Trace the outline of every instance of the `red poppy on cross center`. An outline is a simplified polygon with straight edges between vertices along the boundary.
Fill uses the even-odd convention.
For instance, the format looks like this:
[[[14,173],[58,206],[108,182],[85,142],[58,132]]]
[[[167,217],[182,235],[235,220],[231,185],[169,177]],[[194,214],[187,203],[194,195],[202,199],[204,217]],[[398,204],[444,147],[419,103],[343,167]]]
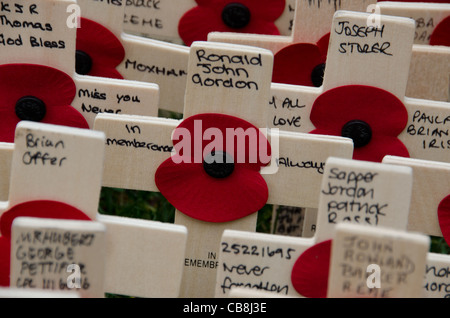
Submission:
[[[196,0],[197,6],[185,13],[179,22],[178,30],[181,38],[188,47],[195,41],[206,41],[209,33],[214,31],[219,32],[232,32],[258,34],[279,35],[280,33],[274,22],[281,16],[285,9],[285,0]]]
[[[312,107],[310,118],[316,129],[310,132],[316,134],[341,136],[351,138],[354,144],[354,152],[353,159],[366,161],[381,162],[385,155],[409,157],[409,153],[407,149],[397,136],[405,129],[408,119],[408,113],[403,103],[394,95],[384,90],[375,87],[356,85],[351,85],[334,88],[325,92],[316,99]]]
[[[13,142],[17,123],[23,120],[80,128],[89,128],[85,118],[75,109],[70,105],[74,98],[76,93],[76,87],[71,77],[65,73],[53,68],[41,65],[27,64],[6,64],[0,66],[0,94],[2,97],[0,104],[0,142]]]
[[[81,75],[85,75],[121,79],[124,77],[115,69],[121,63],[125,56],[125,50],[120,40],[109,30],[100,24],[94,21],[84,18],[80,18],[81,27],[77,29],[76,50],[76,72]]]
[[[319,87],[322,86],[325,69],[326,58],[328,50],[330,36],[330,32],[319,40],[317,44],[307,43],[298,43],[287,46],[275,54],[274,58],[274,62],[272,82],[295,85]]]
[[[162,195],[179,211],[193,218],[208,222],[226,222],[236,220],[256,212],[266,204],[268,197],[268,187],[260,173],[260,169],[270,163],[271,150],[269,142],[260,130],[250,123],[236,117],[220,114],[199,114],[186,119],[176,128],[172,137],[176,154],[162,163],[158,168],[155,174],[155,182]]]
[[[14,220],[19,217],[31,217],[55,219],[82,220],[90,221],[91,219],[83,212],[76,208],[61,202],[51,201],[31,201],[22,203],[10,208],[9,210],[3,213],[0,219],[0,231],[2,236],[0,236],[0,286],[5,287],[10,286],[10,265],[11,243],[11,236],[12,224]]]

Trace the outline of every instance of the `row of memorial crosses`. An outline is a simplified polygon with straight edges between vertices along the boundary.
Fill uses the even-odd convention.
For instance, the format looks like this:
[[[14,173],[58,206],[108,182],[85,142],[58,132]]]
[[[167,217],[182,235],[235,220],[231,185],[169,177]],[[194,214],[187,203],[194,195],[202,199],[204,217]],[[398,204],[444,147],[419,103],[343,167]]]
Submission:
[[[70,28],[67,11],[73,0],[37,1],[31,6],[19,0],[14,4],[30,10],[8,10],[5,18],[13,23],[5,31],[5,50],[0,54],[3,82],[16,113],[9,115],[1,146],[2,177],[0,284],[16,288],[77,289],[82,297],[98,297],[106,293],[148,297],[219,297],[241,291],[233,287],[247,286],[288,296],[322,297],[357,296],[396,297],[419,297],[437,289],[438,267],[446,266],[447,258],[428,253],[429,235],[444,236],[448,241],[449,179],[448,141],[444,130],[449,111],[448,103],[430,96],[427,100],[414,99],[405,94],[411,78],[408,74],[414,62],[416,24],[411,19],[380,15],[376,26],[364,27],[374,14],[354,12],[365,10],[360,1],[340,1],[341,7],[316,6],[300,0],[295,4],[294,29],[287,46],[298,44],[300,8],[312,10],[310,17],[329,17],[322,27],[315,18],[308,25],[318,31],[331,30],[327,49],[314,78],[324,78],[318,87],[274,83],[277,55],[271,48],[241,45],[250,39],[243,35],[238,45],[218,42],[211,33],[209,41],[192,41],[187,47],[124,33],[123,26],[124,6],[114,2],[77,1],[81,8],[81,28]],[[176,208],[174,225],[97,214],[101,186],[160,192]],[[256,233],[257,211],[267,204],[317,209],[317,231],[311,239]],[[366,288],[367,273],[361,259],[379,262],[382,289]],[[184,114],[180,120],[157,117],[159,108]],[[423,273],[434,273],[423,288]],[[318,269],[308,271],[315,260]],[[438,54],[449,56],[445,48]],[[218,157],[227,161],[214,164]]]

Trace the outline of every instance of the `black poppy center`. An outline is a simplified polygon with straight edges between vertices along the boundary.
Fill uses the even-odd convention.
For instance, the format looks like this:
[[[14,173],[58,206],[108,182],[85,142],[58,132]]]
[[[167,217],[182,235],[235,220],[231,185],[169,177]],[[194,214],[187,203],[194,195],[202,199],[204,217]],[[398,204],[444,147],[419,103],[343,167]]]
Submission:
[[[85,52],[77,49],[76,54],[76,65],[75,63],[76,73],[77,73],[81,75],[87,75],[90,71],[92,67],[92,58]]]
[[[229,27],[235,29],[240,29],[245,27],[249,24],[251,16],[250,10],[244,5],[240,3],[228,3],[224,8],[222,12],[222,19],[225,24]]]
[[[210,176],[216,178],[225,178],[229,176],[233,173],[234,169],[234,162],[232,157],[228,153],[220,151],[213,151],[208,155],[204,158],[203,165],[205,172]]]
[[[25,120],[39,122],[45,117],[46,113],[46,107],[44,102],[38,98],[33,96],[26,96],[21,98],[16,102],[15,111],[16,115],[22,120]]]
[[[325,72],[325,63],[324,63],[316,66],[313,70],[311,74],[311,80],[314,86],[316,87],[320,87],[322,86]]]
[[[343,137],[347,137],[352,139],[354,143],[354,147],[357,148],[363,147],[369,143],[372,137],[372,131],[370,126],[366,122],[359,120],[354,120],[347,123],[343,126],[341,134]]]

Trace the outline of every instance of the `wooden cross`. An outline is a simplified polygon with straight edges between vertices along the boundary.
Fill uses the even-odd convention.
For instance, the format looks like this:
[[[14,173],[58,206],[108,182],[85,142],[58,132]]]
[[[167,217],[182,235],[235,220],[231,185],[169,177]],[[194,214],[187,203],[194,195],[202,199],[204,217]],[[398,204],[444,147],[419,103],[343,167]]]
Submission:
[[[103,215],[97,213],[103,170],[105,136],[100,132],[56,126],[50,129],[37,123],[21,122],[17,133],[20,138],[14,145],[10,180],[9,201],[1,203],[1,213],[13,206],[30,200],[57,200],[75,207],[84,212],[92,219],[106,227],[105,240],[105,271],[104,292],[141,297],[178,297],[180,289],[182,261],[186,247],[187,232],[185,227],[178,225]],[[27,133],[32,127],[37,133]],[[61,167],[55,166],[52,162],[61,163]],[[142,284],[143,279],[148,283]]]
[[[125,79],[137,81],[157,84],[159,88],[159,108],[182,114],[184,93],[186,82],[186,71],[189,54],[189,48],[184,46],[134,35],[123,32],[124,28],[124,19],[125,1],[103,1],[81,0],[77,2],[80,7],[82,17],[97,22],[108,30],[112,32],[122,45],[125,53],[123,61],[117,66],[117,70]]]
[[[449,71],[450,49],[448,46],[440,46],[435,38],[436,34],[434,31],[445,19],[449,19],[450,15],[450,4],[446,3],[411,3],[389,2],[380,2],[378,5],[379,12],[383,14],[413,18],[416,22],[416,28],[411,66],[406,95],[410,97],[436,100],[443,101],[450,101],[449,88],[449,79],[448,75]],[[427,79],[433,80],[430,82],[423,80],[413,80],[416,78],[423,78],[425,73]],[[433,46],[430,46],[430,40],[433,36]]]
[[[11,284],[17,288],[28,288],[75,291],[79,292],[81,297],[91,297],[100,298],[104,297],[105,241],[106,228],[101,222],[65,220],[25,217],[19,217],[13,220],[11,238],[11,274],[10,278]]]
[[[310,88],[297,86],[277,84],[272,85],[272,96],[269,106],[273,113],[270,120],[271,127],[275,127],[285,130],[303,132],[310,132],[316,127],[311,118],[311,113],[314,109],[313,105],[322,94],[328,94],[334,89],[340,90],[341,86],[356,85],[366,85],[382,89],[396,96],[405,106],[408,118],[403,130],[398,134],[398,138],[406,147],[411,158],[448,162],[449,160],[445,130],[446,119],[450,114],[448,110],[448,103],[444,102],[416,99],[405,97],[406,86],[415,29],[413,20],[398,17],[384,16],[380,17],[382,36],[374,34],[356,38],[353,34],[346,35],[345,30],[352,26],[364,28],[367,20],[370,15],[365,13],[347,12],[340,11],[334,17],[323,85],[321,88]],[[387,50],[375,50],[371,53],[359,53],[355,47],[363,48],[389,46]],[[289,123],[287,119],[297,119]],[[374,103],[374,108],[380,106]]]
[[[434,236],[442,237],[446,227],[442,224],[444,217],[439,217],[439,204],[444,201],[446,197],[450,195],[450,163],[445,163],[432,161],[398,157],[392,156],[387,156],[383,159],[383,163],[387,163],[393,165],[406,166],[412,168],[414,177],[413,184],[413,191],[408,226],[408,231],[415,231]]]
[[[405,97],[406,85],[415,28],[412,20],[387,16],[381,16],[381,22],[383,33],[382,37],[355,37],[351,35],[346,35],[343,30],[348,26],[360,26],[364,28],[370,15],[363,13],[339,12],[334,17],[323,86],[318,88],[278,84],[272,84],[272,97],[268,106],[272,113],[269,119],[269,127],[275,127],[284,130],[302,132],[310,132],[317,128],[312,120],[311,115],[316,103],[322,96],[347,85],[367,85],[379,88],[391,93],[402,101],[407,112],[407,121],[403,124],[404,130],[398,134],[398,138],[406,147],[411,158],[449,162],[446,131],[446,118],[450,115],[448,103],[416,99]],[[380,53],[358,53],[356,49],[352,53],[348,43],[359,47],[382,45],[389,45],[388,55]],[[381,107],[381,103],[365,107],[374,109]],[[385,122],[382,113],[380,109],[380,122]],[[342,114],[350,114],[353,112],[343,110]],[[322,113],[322,119],[326,121],[326,113]],[[334,132],[341,135],[341,127]],[[346,53],[342,53],[343,45]],[[361,100],[362,105],[367,101]]]
[[[266,127],[266,112],[260,109],[270,94],[271,76],[273,57],[271,52],[256,48],[216,43],[198,42],[191,45],[188,71],[189,79],[186,89],[184,113],[185,118],[207,113],[224,114],[244,119],[259,127]],[[159,166],[169,158],[174,149],[171,138],[173,130],[185,121],[135,116],[116,116],[109,114],[101,114],[96,118],[94,129],[105,132],[107,139],[106,156],[103,186],[153,191],[160,191],[155,182],[155,174]],[[279,131],[277,150],[275,133],[271,131],[267,135],[272,143],[273,155],[272,159],[273,165],[265,168],[278,170],[273,174],[262,174],[269,190],[268,203],[317,207],[318,199],[314,194],[319,191],[325,160],[330,156],[349,158],[353,150],[351,141],[345,138],[317,136]],[[189,297],[213,297],[214,282],[221,234],[224,230],[230,228],[248,231],[255,231],[257,217],[256,213],[234,221],[213,223],[200,221],[176,210],[175,223],[186,226],[188,230],[188,239],[181,296]],[[300,190],[292,195],[293,187]]]
[[[430,298],[448,298],[450,293],[449,287],[450,285],[449,273],[450,259],[449,255],[433,253],[429,253],[427,257],[427,261],[425,275],[425,283],[423,289],[423,297]]]
[[[425,270],[430,241],[429,237],[422,234],[410,233],[384,228],[376,228],[353,224],[341,224],[336,225],[332,246],[327,298],[353,298],[357,297],[386,298],[419,298],[423,296],[423,277]]]
[[[335,158],[329,158],[326,163],[324,177],[322,181],[318,211],[317,228],[313,238],[304,238],[238,231],[226,230],[222,237],[216,284],[216,297],[226,297],[233,287],[249,287],[255,290],[262,290],[285,296],[301,296],[296,290],[291,280],[291,274],[299,256],[312,247],[323,243],[333,238],[335,226],[341,222],[354,223],[379,227],[387,227],[399,230],[406,230],[412,186],[412,168],[402,167],[378,163]],[[309,297],[308,292],[304,296]]]
[[[95,221],[96,217],[101,184],[104,149],[104,134],[90,130],[23,121],[17,124],[12,162],[9,195],[8,201],[1,202],[2,242],[11,247],[11,256],[10,286],[24,288],[28,287],[37,288],[60,289],[59,280],[68,276],[65,262],[77,259],[87,266],[81,273],[88,273],[90,284],[86,284],[79,292],[85,296],[98,296],[104,293],[103,287],[104,257],[101,252],[104,248],[103,236],[104,232],[104,225],[94,221],[92,225],[87,224],[89,219]],[[85,234],[91,238],[97,237],[91,248],[87,246],[81,247],[87,251],[78,252],[79,246],[64,246],[66,252],[62,252],[63,246],[49,237],[60,237],[60,234],[51,234],[52,227],[58,233],[66,231],[73,233],[74,243],[85,227]],[[52,221],[22,221],[21,216],[33,217],[64,218],[62,213],[55,216],[53,211],[63,211],[70,214],[69,218],[73,218],[83,220],[72,223],[58,225]],[[60,263],[56,261],[56,249],[65,255]],[[34,233],[34,226],[37,232],[49,233],[39,238]],[[93,260],[86,256],[91,252],[98,255]],[[14,225],[11,236],[11,222],[17,220],[21,222]],[[69,247],[73,254],[67,255]],[[8,237],[12,238],[9,242],[5,241]],[[47,284],[41,279],[46,279]],[[53,274],[58,274],[56,278]],[[8,248],[4,252],[8,252]]]
[[[0,64],[27,63],[36,64],[53,68],[70,76],[75,84],[76,90],[70,105],[85,117],[87,124],[92,127],[95,116],[101,112],[142,115],[157,116],[159,100],[159,88],[155,84],[132,81],[121,81],[113,79],[82,76],[75,73],[75,45],[77,28],[73,21],[77,16],[76,11],[72,11],[77,2],[73,0],[53,0],[49,1],[37,0],[31,4],[27,1],[19,0],[2,6],[2,41],[3,45],[0,55]]]
[[[178,44],[183,44],[178,31],[179,21],[186,12],[197,6],[196,0],[159,0],[147,2],[136,0],[127,0],[125,4],[124,31],[127,33],[134,34],[158,40],[166,41]],[[293,16],[295,5],[295,0],[287,0],[284,13],[277,19],[275,23],[282,35],[287,35],[291,34]]]
[[[212,41],[250,45],[261,47],[272,50],[276,54],[282,49],[292,44],[303,43],[315,44],[322,40],[326,42],[322,37],[329,33],[333,15],[338,10],[343,10],[363,12],[374,12],[367,16],[367,20],[358,26],[371,28],[376,23],[380,23],[381,14],[395,12],[395,15],[409,17],[410,11],[404,3],[393,4],[391,12],[391,5],[383,2],[375,5],[376,1],[357,1],[351,0],[334,2],[298,0],[296,10],[293,33],[290,37],[274,37],[251,35],[238,35],[230,33],[211,32],[207,40]],[[411,72],[407,81],[408,86],[406,97],[426,99],[441,101],[449,101],[448,88],[449,84],[448,73],[449,49],[444,47],[414,46],[410,67]],[[448,4],[436,4],[437,11],[431,4],[414,4],[409,5],[419,9],[420,14],[434,15],[437,20],[443,16],[442,11],[448,11]],[[348,42],[358,41],[353,34],[349,33]],[[405,40],[404,44],[406,49],[410,50]],[[347,49],[357,49],[348,45]],[[321,81],[317,81],[316,86],[320,86]],[[360,28],[359,33],[366,31]]]

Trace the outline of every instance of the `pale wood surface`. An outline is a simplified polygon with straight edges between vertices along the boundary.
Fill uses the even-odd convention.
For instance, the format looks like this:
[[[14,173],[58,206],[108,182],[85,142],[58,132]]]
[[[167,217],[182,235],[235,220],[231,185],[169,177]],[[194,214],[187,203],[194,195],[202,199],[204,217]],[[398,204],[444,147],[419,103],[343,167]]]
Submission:
[[[99,298],[104,297],[105,251],[105,226],[99,222],[32,218],[21,217],[13,220],[11,239],[11,286],[15,287],[78,291],[82,297],[92,297]],[[67,268],[72,264],[78,265],[80,270],[78,273],[80,278],[79,285],[74,288],[70,288],[68,280],[73,277],[72,273],[78,274],[73,269]],[[47,265],[39,265],[43,263]]]
[[[9,189],[10,175],[14,145],[15,144],[9,143],[0,143],[0,201],[8,201]]]

